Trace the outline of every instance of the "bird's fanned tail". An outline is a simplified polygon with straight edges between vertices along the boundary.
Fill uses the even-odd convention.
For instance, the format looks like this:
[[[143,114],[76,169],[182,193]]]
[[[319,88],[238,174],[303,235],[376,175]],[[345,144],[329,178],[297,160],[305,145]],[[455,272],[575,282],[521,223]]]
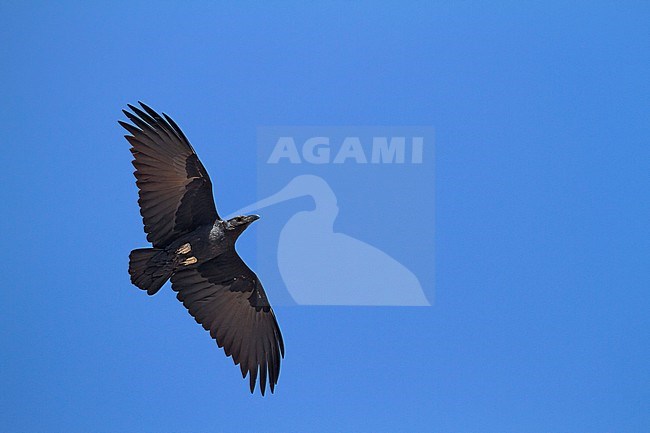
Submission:
[[[165,283],[170,277],[174,269],[173,262],[167,259],[167,252],[161,249],[153,248],[143,248],[141,249],[135,249],[130,253],[129,260],[129,273],[131,277],[131,282],[139,288],[146,291],[150,295],[155,294]]]

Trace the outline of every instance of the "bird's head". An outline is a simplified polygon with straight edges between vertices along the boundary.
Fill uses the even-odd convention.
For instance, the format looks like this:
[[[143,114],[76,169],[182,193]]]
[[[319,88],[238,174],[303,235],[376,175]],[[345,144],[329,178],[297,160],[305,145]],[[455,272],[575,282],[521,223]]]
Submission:
[[[248,215],[244,216],[238,216],[230,219],[226,221],[226,229],[229,231],[234,231],[238,235],[242,233],[250,224],[260,218],[258,215]]]

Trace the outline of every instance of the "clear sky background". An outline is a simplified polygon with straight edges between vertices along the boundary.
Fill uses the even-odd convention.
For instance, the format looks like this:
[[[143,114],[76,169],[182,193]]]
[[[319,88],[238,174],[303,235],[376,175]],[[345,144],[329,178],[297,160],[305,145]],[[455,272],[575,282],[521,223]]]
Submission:
[[[327,3],[319,6],[277,2],[270,6],[203,3],[97,2],[66,4],[3,1],[0,5],[0,120],[1,268],[0,313],[0,429],[4,432],[205,432],[212,431],[327,432],[650,432],[650,241],[649,230],[650,148],[650,10],[646,2],[502,3],[455,2]],[[237,370],[175,299],[168,286],[152,299],[129,284],[126,259],[131,248],[145,246],[128,148],[117,122],[125,105],[139,100],[172,114],[191,139],[216,183],[217,205],[224,215],[256,200],[256,128],[260,125],[431,125],[436,129],[435,236],[435,301],[431,308],[363,308],[281,306],[276,309],[288,349],[275,395],[250,395]],[[254,267],[255,228],[238,245]],[[430,222],[407,216],[412,230]]]

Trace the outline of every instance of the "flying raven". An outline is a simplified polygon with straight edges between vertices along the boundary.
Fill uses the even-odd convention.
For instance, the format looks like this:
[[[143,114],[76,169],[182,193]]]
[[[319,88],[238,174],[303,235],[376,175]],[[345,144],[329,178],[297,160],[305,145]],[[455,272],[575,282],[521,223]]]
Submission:
[[[153,296],[169,278],[178,298],[196,320],[240,367],[243,378],[250,374],[250,391],[254,392],[258,371],[261,394],[265,393],[267,376],[272,393],[278,380],[281,359],[284,355],[284,344],[276,318],[257,275],[246,265],[235,250],[235,242],[244,230],[259,217],[255,215],[239,216],[225,221],[218,216],[212,193],[212,184],[207,172],[185,135],[172,119],[163,113],[164,118],[140,101],[142,110],[129,104],[132,113],[126,110],[122,111],[132,123],[119,122],[131,135],[124,135],[132,147],[134,173],[139,191],[139,204],[147,239],[154,248],[134,249],[130,254],[129,273],[133,284]]]

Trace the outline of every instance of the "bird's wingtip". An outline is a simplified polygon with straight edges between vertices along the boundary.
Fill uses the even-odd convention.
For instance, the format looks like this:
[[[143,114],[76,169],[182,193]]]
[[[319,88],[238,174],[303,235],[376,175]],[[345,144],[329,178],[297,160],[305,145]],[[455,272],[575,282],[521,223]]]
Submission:
[[[146,110],[144,111],[150,112],[148,111],[153,111],[148,105],[141,101],[138,101],[139,105],[143,107]]]

